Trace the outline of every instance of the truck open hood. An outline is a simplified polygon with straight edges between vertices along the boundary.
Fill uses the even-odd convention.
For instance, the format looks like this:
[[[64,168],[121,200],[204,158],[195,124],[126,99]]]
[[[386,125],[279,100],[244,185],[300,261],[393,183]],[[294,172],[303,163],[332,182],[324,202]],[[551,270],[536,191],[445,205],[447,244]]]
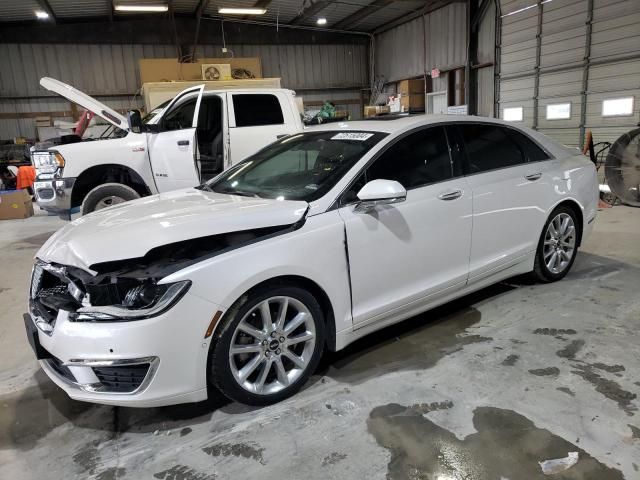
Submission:
[[[185,190],[179,190],[143,198],[108,208],[76,219],[50,237],[36,255],[40,260],[81,268],[90,272],[90,266],[99,263],[138,258],[142,257],[153,248],[182,241],[214,235],[263,228],[291,225],[302,219],[308,208],[308,203],[299,201],[284,201],[219,194],[192,188]]]
[[[55,79],[48,77],[42,77],[39,84],[44,88],[57,94],[71,101],[92,112],[111,124],[124,130],[128,129],[128,122],[126,118],[116,111],[95,99],[67,84]]]

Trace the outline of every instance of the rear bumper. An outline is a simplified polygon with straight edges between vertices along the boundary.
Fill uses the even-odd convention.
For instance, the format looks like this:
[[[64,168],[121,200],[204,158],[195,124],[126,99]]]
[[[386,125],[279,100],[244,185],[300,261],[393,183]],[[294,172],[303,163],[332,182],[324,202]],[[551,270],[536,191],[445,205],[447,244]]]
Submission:
[[[34,184],[34,192],[39,207],[46,211],[57,214],[64,219],[70,219],[72,189],[77,178],[49,178],[43,179],[37,178]]]

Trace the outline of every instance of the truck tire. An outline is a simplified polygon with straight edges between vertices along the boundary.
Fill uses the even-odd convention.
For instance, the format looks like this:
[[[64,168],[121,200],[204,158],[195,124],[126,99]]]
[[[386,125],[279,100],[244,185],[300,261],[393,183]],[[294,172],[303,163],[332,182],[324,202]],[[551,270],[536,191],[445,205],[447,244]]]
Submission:
[[[81,215],[85,215],[92,212],[134,199],[140,198],[140,195],[132,188],[126,185],[118,183],[106,183],[93,188],[85,197],[81,206]]]

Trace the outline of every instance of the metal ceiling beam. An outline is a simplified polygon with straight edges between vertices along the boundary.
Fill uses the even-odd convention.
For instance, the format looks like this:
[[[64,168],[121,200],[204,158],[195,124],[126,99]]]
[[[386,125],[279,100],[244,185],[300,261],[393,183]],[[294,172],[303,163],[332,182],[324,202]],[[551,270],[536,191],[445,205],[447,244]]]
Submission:
[[[347,29],[379,10],[395,2],[392,0],[376,0],[372,3],[365,6],[336,23],[332,28],[341,29]]]
[[[107,0],[107,4],[109,21],[112,22],[113,22],[114,16],[114,9],[113,0]]]
[[[310,18],[317,14],[333,2],[330,0],[315,0],[317,1],[310,0],[310,2],[296,17],[292,19],[289,23],[293,25],[299,25],[303,23]]]
[[[411,13],[400,16],[375,28],[373,32],[375,34],[381,33],[394,27],[402,24],[429,13],[452,3],[461,2],[467,3],[467,0],[428,0],[426,6]]]
[[[46,12],[54,23],[57,23],[57,17],[51,6],[48,1],[49,0],[36,0],[36,2],[44,12]]]

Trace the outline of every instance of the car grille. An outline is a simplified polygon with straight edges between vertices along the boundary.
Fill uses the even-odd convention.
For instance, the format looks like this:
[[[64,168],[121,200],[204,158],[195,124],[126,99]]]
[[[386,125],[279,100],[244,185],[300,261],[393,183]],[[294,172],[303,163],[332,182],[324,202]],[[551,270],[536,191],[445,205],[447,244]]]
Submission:
[[[93,371],[100,381],[102,385],[101,391],[106,392],[129,393],[135,391],[143,382],[150,368],[150,364],[146,363],[145,364],[125,366],[99,367],[93,367]]]

